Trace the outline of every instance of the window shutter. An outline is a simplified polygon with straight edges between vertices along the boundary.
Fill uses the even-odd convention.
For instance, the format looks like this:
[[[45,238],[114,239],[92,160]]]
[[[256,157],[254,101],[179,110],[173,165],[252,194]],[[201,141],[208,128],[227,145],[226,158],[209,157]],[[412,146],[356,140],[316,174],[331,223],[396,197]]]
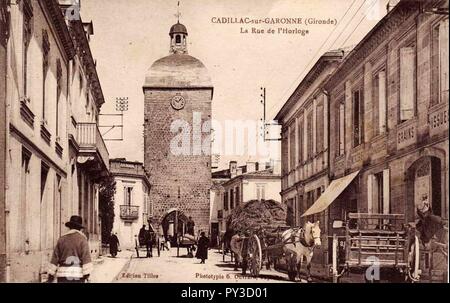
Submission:
[[[385,214],[389,214],[390,212],[390,171],[389,169],[385,169],[384,171],[383,169],[383,213]]]
[[[339,107],[339,155],[340,155],[344,154],[345,138],[345,111],[344,104],[341,103]]]
[[[385,71],[381,71],[378,75],[378,101],[379,99],[378,105],[379,115],[378,119],[379,123],[379,133],[384,133],[386,130],[386,76]]]
[[[440,99],[441,102],[448,102],[449,76],[448,74],[449,70],[449,40],[448,42],[449,34],[449,19],[444,19],[439,26],[439,49],[440,67],[440,90],[441,94]]]
[[[404,121],[413,118],[414,114],[414,82],[415,60],[415,47],[405,47],[400,49],[400,120]]]

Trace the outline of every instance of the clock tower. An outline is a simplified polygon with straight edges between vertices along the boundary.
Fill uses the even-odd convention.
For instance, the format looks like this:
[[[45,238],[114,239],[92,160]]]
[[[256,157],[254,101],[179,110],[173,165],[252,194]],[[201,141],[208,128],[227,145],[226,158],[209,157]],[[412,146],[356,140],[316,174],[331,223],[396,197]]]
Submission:
[[[144,96],[144,147],[145,167],[149,171],[151,187],[149,196],[153,211],[153,218],[162,223],[164,232],[173,233],[174,228],[178,230],[178,234],[185,231],[185,220],[191,216],[195,224],[195,232],[209,230],[211,173],[211,157],[210,153],[211,145],[210,131],[211,115],[211,105],[213,94],[213,86],[207,70],[201,61],[188,54],[187,45],[188,32],[184,25],[178,22],[170,28],[170,54],[154,62],[147,72],[143,88]],[[173,225],[173,216],[168,220],[169,215],[176,209],[178,222]]]

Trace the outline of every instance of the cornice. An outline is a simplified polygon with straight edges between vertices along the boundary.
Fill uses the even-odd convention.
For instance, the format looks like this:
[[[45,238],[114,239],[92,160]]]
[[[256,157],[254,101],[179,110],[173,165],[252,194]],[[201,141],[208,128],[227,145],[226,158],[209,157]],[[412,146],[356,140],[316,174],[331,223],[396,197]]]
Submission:
[[[66,55],[69,60],[70,60],[74,57],[75,53],[74,45],[70,36],[68,28],[63,14],[57,1],[53,0],[38,0],[41,5],[47,12],[59,38],[61,42]]]
[[[81,20],[71,20],[70,23],[70,31],[73,41],[75,45],[76,54],[79,58],[86,76],[88,84],[88,86],[91,90],[93,94],[96,104],[99,109],[105,101],[100,82],[97,72],[96,68],[96,64],[93,58],[87,37]]]

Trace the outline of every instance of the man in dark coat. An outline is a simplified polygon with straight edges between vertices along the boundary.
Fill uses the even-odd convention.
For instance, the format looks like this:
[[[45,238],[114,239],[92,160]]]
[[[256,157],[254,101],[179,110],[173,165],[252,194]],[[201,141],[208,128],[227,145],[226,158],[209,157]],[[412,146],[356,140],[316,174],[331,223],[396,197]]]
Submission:
[[[198,241],[198,247],[197,251],[196,256],[197,259],[201,259],[201,264],[205,264],[205,261],[208,257],[208,253],[209,239],[205,236],[205,232],[201,232],[201,235]]]
[[[56,276],[58,283],[83,283],[88,280],[93,268],[89,246],[87,238],[81,231],[84,228],[82,224],[82,217],[75,215],[70,218],[70,221],[64,224],[71,230],[64,235],[60,237],[54,250],[48,270],[48,282],[52,283]]]
[[[119,249],[119,244],[120,246],[119,240],[116,234],[117,233],[112,233],[109,240],[109,247],[111,256],[115,258]]]

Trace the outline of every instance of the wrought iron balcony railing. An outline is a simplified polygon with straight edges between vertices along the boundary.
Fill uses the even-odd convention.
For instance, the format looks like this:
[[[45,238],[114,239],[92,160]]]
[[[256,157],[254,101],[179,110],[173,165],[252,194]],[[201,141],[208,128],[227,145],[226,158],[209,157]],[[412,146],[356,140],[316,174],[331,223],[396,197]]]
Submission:
[[[93,123],[77,123],[77,142],[80,148],[80,154],[88,156],[94,156],[104,164],[109,169],[109,154],[107,148],[98,128],[97,124],[92,122]]]
[[[137,220],[139,217],[139,206],[125,205],[120,205],[120,215],[121,219],[126,220]]]

